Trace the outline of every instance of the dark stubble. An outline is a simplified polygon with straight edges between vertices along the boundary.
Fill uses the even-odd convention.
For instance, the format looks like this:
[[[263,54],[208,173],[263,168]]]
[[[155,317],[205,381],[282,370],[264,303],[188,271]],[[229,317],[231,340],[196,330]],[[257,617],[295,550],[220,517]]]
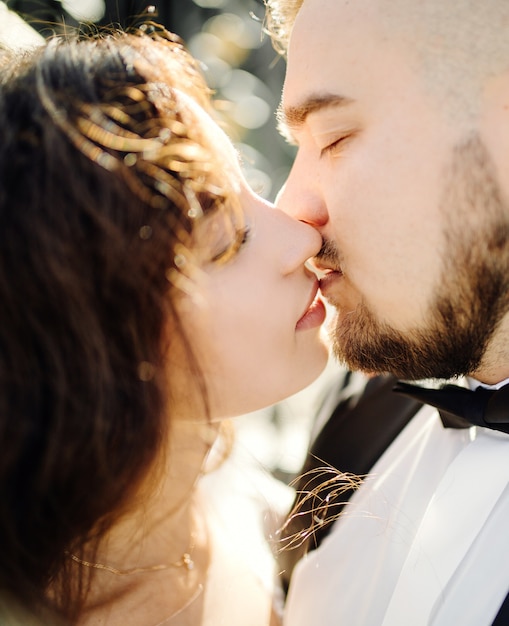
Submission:
[[[483,144],[476,135],[456,147],[446,174],[441,208],[446,216],[446,233],[447,249],[440,251],[443,261],[442,275],[425,321],[420,327],[404,333],[378,320],[374,311],[362,303],[352,314],[340,316],[332,332],[334,351],[339,360],[352,369],[370,372],[389,372],[404,379],[447,378],[474,373],[480,366],[487,347],[500,321],[509,308],[509,209],[504,205],[493,164]],[[331,242],[327,242],[327,256],[331,255]]]

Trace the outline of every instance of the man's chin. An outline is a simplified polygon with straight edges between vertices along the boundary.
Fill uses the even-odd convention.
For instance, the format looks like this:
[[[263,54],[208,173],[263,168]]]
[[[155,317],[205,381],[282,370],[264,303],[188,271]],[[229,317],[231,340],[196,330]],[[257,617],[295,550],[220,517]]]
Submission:
[[[469,361],[463,361],[454,354],[445,355],[441,349],[433,350],[433,340],[427,345],[408,342],[385,335],[364,337],[342,333],[340,337],[333,337],[333,352],[337,360],[353,371],[360,371],[370,376],[380,374],[391,374],[398,378],[406,380],[441,379],[449,379],[466,375],[473,370]]]
[[[459,353],[449,350],[443,350],[442,334],[438,330],[416,331],[412,333],[403,333],[378,322],[365,310],[361,310],[347,318],[337,317],[331,332],[333,352],[338,361],[354,371],[360,371],[368,375],[384,374],[388,373],[405,380],[420,380],[428,378],[452,378],[465,373],[467,365],[463,360],[454,358]]]

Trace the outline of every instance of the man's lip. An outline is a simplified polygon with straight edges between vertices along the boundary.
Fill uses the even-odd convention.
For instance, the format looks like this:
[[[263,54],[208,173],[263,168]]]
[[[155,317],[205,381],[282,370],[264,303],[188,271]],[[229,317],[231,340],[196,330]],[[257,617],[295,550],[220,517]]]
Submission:
[[[312,261],[313,268],[321,274],[327,274],[331,272],[342,273],[341,268],[336,265],[326,263],[315,257]]]
[[[329,269],[330,270],[325,271],[324,275],[320,278],[319,282],[320,290],[324,297],[328,296],[328,292],[329,290],[337,280],[343,277],[342,271]]]

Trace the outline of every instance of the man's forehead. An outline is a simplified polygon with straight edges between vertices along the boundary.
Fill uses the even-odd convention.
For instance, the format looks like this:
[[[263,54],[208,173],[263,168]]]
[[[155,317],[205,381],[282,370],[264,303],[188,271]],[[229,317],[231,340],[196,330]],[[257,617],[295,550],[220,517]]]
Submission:
[[[321,87],[316,81],[322,79],[329,81],[334,77],[336,65],[341,64],[344,58],[355,61],[355,56],[374,48],[379,49],[381,36],[375,20],[373,11],[369,12],[362,10],[362,6],[367,4],[368,0],[356,0],[350,3],[343,0],[306,0],[296,18],[290,38],[287,59],[287,74],[286,83],[290,88],[293,81],[302,84],[302,76],[309,82],[309,90],[316,91],[327,88],[325,84]]]
[[[283,99],[284,108],[302,107],[306,94],[319,92],[326,89],[343,94],[360,102],[374,102],[388,87],[384,83],[383,76],[401,92],[416,87],[437,102],[444,112],[457,122],[470,123],[478,113],[485,83],[493,77],[509,72],[509,1],[493,0],[483,3],[473,0],[359,0],[304,0],[291,34]],[[297,108],[289,119],[305,115],[305,109]],[[394,82],[399,75],[399,83]]]
[[[351,42],[357,37],[362,38],[362,45],[369,45],[369,41],[374,39],[396,41],[418,60],[421,67],[425,64],[453,68],[479,75],[507,69],[509,61],[509,2],[505,0],[491,0],[481,3],[476,0],[377,0],[304,0],[295,21],[290,40],[289,61],[292,54],[292,43],[295,49],[306,44],[306,40],[311,37],[315,46],[321,40],[328,49],[329,63],[334,62],[341,50],[343,40]]]
[[[347,24],[351,24],[352,28],[346,28],[342,20],[342,10],[339,5],[345,6],[348,12],[348,3],[343,0],[305,0],[294,26],[290,41],[287,64],[287,70],[278,120],[290,130],[299,129],[311,114],[328,110],[341,108],[357,99],[356,90],[358,86],[364,79],[365,73],[361,66],[369,66],[371,71],[377,71],[369,63],[370,55],[379,55],[379,46],[372,42],[363,43],[363,39],[353,27],[352,20],[346,20]],[[360,28],[370,28],[369,24],[360,18]]]

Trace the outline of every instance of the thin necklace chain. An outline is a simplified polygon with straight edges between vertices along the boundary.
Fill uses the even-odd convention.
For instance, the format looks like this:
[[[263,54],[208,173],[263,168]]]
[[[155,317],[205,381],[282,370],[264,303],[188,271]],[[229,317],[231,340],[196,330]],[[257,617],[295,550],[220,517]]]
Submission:
[[[190,543],[188,548],[177,561],[169,563],[163,563],[150,566],[129,568],[125,569],[120,569],[108,564],[99,562],[93,562],[83,559],[68,551],[64,553],[74,562],[83,567],[105,571],[117,576],[124,576],[161,571],[173,568],[183,568],[189,572],[195,568],[195,563],[192,557],[192,553],[195,546],[195,535],[191,532]]]

